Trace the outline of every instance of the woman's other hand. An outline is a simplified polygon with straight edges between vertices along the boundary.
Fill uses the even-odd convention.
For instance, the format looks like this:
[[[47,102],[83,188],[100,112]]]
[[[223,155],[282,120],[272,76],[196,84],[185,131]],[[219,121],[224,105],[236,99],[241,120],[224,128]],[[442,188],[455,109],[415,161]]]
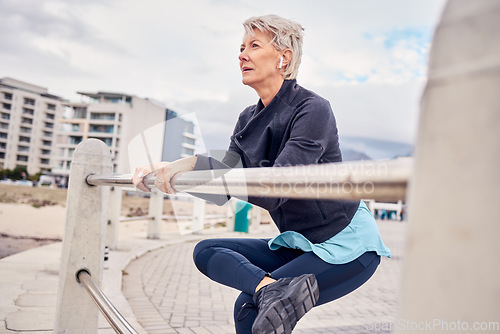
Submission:
[[[136,168],[132,181],[137,188],[143,191],[150,192],[151,190],[145,183],[148,175],[153,173],[155,180],[154,186],[159,190],[165,193],[172,194],[177,194],[170,182],[174,175],[180,172],[192,171],[195,165],[197,160],[196,156],[186,158],[183,158],[170,163],[166,162],[162,162],[155,164]]]

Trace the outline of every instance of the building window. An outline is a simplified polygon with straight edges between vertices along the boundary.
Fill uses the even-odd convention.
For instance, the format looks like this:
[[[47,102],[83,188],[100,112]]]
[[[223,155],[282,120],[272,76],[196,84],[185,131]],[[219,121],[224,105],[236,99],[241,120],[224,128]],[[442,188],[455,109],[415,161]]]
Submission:
[[[7,139],[8,136],[7,133],[0,133],[0,139]]]
[[[0,159],[4,159],[5,157],[5,153],[4,152],[0,152]]]
[[[54,124],[53,123],[45,122],[45,127],[48,128],[54,128]]]
[[[12,106],[11,104],[7,103],[3,103],[3,108],[7,110],[11,110]]]
[[[26,124],[33,124],[33,120],[29,118],[22,117],[21,119],[21,123]]]
[[[87,108],[85,107],[74,107],[73,110],[73,117],[71,118],[82,119],[86,119],[87,117]]]
[[[191,155],[189,156],[194,155],[194,151],[193,149],[189,149],[184,147],[182,149],[182,154]]]
[[[43,140],[42,143],[43,146],[51,146],[52,142],[51,141]]]
[[[95,138],[104,142],[106,145],[111,146],[112,146],[112,138],[108,138],[92,137],[88,137],[91,138]]]
[[[93,112],[90,117],[91,119],[96,120],[114,120],[115,118],[115,113],[97,113]]]
[[[17,155],[17,159],[16,159],[17,161],[26,162],[28,161],[28,156],[21,155]]]
[[[42,149],[41,152],[42,155],[50,155],[51,151],[50,150]]]
[[[41,164],[45,164],[48,165],[49,163],[49,159],[43,158],[40,160]]]
[[[20,136],[19,137],[19,142],[25,142],[29,143],[30,141],[30,137]]]
[[[82,137],[80,136],[70,136],[69,139],[69,143],[71,144],[75,144],[75,145],[80,143],[82,141]]]
[[[47,109],[52,110],[56,110],[56,105],[52,104],[47,104]]]
[[[0,143],[0,149],[5,149],[6,147],[6,143]]]
[[[32,115],[34,115],[34,110],[32,109],[27,108],[23,108],[23,114]]]
[[[47,137],[52,137],[53,133],[48,131],[43,131],[43,135]]]
[[[51,120],[55,119],[55,115],[53,114],[47,113],[46,116],[46,118]]]
[[[89,130],[89,132],[94,132],[109,133],[113,133],[114,129],[114,126],[112,125],[90,125]]]
[[[184,125],[184,131],[192,134],[194,131],[194,123],[190,122],[186,122]]]
[[[30,98],[26,98],[25,96],[24,100],[24,104],[29,105],[30,105],[34,106],[35,104],[35,100]]]
[[[29,146],[18,146],[18,152],[28,152],[29,150]]]
[[[10,119],[10,115],[6,113],[1,113],[1,118],[4,119],[8,120]]]
[[[9,124],[7,123],[0,123],[0,129],[7,129],[9,128]]]
[[[20,127],[20,132],[23,133],[30,134],[32,130],[31,128],[24,127]]]
[[[185,136],[184,141],[186,144],[195,145],[195,139],[186,137]]]
[[[5,92],[3,93],[4,95],[4,99],[8,100],[12,100],[12,94],[10,93]]]

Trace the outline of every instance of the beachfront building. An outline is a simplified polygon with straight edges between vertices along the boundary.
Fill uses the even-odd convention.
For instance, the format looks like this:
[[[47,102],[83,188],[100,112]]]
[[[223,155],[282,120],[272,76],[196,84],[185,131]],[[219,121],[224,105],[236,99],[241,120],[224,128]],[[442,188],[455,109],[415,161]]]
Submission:
[[[56,120],[61,117],[63,110],[63,98],[48,93],[47,88],[42,87],[11,78],[0,78],[0,169],[13,169],[18,166],[26,167],[28,174],[35,174],[41,171],[47,171],[52,167],[54,156],[54,134]]]
[[[176,112],[170,109],[166,109],[165,133],[164,138],[162,156],[162,161],[173,161],[185,157],[193,156],[196,152],[196,141],[197,137],[195,133],[195,124],[191,121],[186,120],[178,116]]]
[[[128,152],[129,142],[142,131],[161,123],[165,120],[165,107],[156,101],[122,93],[100,92],[94,93],[78,92],[82,97],[83,102],[75,103],[65,103],[64,117],[59,120],[59,127],[56,140],[57,153],[55,166],[52,171],[62,175],[69,175],[70,164],[76,147],[81,141],[90,138],[96,138],[101,140],[109,146],[113,160],[113,173],[131,173]],[[157,161],[162,157],[158,156],[152,158]]]

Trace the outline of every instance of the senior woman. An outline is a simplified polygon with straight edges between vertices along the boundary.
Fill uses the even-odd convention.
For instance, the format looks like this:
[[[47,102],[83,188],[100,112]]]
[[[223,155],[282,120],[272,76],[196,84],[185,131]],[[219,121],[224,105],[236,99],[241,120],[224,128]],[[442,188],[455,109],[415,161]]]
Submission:
[[[368,280],[379,265],[381,256],[390,256],[390,251],[382,242],[374,218],[362,201],[313,200],[251,197],[247,201],[268,210],[281,234],[272,239],[210,239],[201,241],[195,248],[193,256],[197,269],[213,280],[241,291],[234,308],[234,320],[237,333],[291,333],[298,320],[314,306],[326,303],[350,293]],[[252,87],[260,98],[256,105],[249,106],[240,114],[226,154],[222,161],[202,155],[137,168],[133,177],[134,183],[140,190],[149,191],[143,180],[147,174],[155,173],[155,187],[167,193],[176,193],[170,182],[175,173],[194,170],[232,168],[240,161],[244,168],[270,166],[274,167],[328,163],[342,161],[335,118],[328,101],[297,84],[296,79],[302,53],[302,26],[296,22],[273,15],[249,18],[244,24],[245,31],[239,57],[243,84]],[[203,196],[218,204],[222,204],[230,198],[226,196]]]

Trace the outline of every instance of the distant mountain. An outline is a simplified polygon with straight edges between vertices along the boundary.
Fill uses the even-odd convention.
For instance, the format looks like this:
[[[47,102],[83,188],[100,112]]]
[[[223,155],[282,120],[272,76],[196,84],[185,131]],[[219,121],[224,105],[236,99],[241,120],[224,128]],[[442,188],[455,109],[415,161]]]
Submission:
[[[372,160],[369,156],[362,152],[357,151],[352,149],[342,149],[342,157],[343,161],[349,161],[368,160]]]
[[[340,137],[340,145],[342,152],[344,161],[379,159],[390,159],[403,156],[411,156],[413,151],[413,145],[406,143],[369,138],[348,136]]]

